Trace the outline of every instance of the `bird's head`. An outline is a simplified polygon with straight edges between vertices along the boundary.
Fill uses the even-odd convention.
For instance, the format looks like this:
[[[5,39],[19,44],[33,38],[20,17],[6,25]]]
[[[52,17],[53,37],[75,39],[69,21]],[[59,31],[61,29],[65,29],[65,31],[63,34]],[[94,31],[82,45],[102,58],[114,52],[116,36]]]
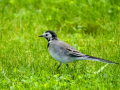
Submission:
[[[39,36],[39,37],[43,37],[48,40],[48,42],[52,40],[57,40],[58,39],[56,33],[53,31],[49,30],[43,33],[44,34]]]

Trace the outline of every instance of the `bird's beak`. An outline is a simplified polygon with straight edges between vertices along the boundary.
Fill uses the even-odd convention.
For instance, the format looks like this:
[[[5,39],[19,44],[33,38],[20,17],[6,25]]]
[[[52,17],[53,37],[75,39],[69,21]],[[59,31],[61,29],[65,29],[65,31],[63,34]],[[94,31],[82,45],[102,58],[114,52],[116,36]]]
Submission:
[[[43,37],[43,35],[39,35],[41,36],[37,36],[39,37]]]

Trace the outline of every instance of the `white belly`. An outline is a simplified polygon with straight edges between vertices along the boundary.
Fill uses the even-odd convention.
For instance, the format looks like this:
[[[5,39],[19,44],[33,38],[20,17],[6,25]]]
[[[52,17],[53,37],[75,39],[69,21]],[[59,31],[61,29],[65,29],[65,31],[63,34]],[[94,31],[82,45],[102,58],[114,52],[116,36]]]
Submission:
[[[73,59],[68,56],[63,48],[65,47],[62,47],[58,44],[52,42],[48,42],[50,43],[49,46],[48,50],[51,56],[58,61],[62,63],[68,63],[74,61]]]
[[[68,63],[74,61],[74,60],[69,58],[68,56],[64,56],[64,55],[57,53],[59,52],[54,52],[50,50],[49,52],[52,57],[58,61],[62,63]]]

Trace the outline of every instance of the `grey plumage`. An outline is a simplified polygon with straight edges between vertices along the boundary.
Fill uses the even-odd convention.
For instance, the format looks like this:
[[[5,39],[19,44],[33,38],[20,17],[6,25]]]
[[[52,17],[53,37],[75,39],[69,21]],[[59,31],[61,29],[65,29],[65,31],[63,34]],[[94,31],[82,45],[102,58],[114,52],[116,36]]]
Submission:
[[[48,50],[51,56],[55,59],[59,61],[60,63],[58,67],[58,68],[60,67],[62,63],[66,63],[67,65],[68,67],[68,64],[67,63],[78,60],[90,60],[102,62],[107,63],[113,64],[117,64],[117,63],[110,61],[95,57],[83,54],[78,51],[74,48],[68,44],[64,42],[59,40],[57,37],[56,33],[52,31],[48,30],[50,31],[47,31],[42,35],[38,37],[44,37],[48,42]]]

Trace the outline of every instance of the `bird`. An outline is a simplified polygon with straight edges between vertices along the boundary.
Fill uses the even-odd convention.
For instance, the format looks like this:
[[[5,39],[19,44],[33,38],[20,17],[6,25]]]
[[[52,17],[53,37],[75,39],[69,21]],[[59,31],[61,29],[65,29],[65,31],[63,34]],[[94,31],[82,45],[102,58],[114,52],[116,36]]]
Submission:
[[[112,64],[118,64],[118,63],[103,59],[87,55],[80,52],[74,48],[70,45],[65,42],[62,41],[58,39],[57,35],[54,31],[50,30],[45,31],[42,35],[38,36],[40,37],[44,37],[48,42],[48,43],[47,47],[50,54],[53,58],[60,62],[60,63],[57,68],[61,68],[59,67],[63,64],[61,63],[65,63],[67,66],[68,67],[69,67],[68,63],[79,60],[90,60],[102,62]]]

